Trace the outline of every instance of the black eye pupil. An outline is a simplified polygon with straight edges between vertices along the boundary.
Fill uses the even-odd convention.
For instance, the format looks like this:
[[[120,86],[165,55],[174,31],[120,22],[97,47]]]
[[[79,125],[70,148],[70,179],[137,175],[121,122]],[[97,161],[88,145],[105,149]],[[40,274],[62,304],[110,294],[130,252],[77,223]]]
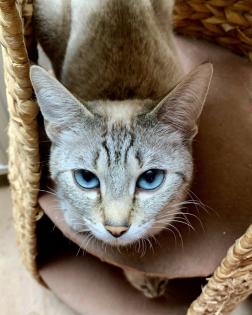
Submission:
[[[143,177],[144,177],[144,180],[149,183],[152,183],[155,179],[156,173],[152,170],[150,170],[146,172]]]
[[[84,170],[82,170],[82,173],[81,171],[83,179],[87,182],[90,182],[94,177],[94,176],[91,172]]]
[[[149,169],[140,175],[136,183],[136,187],[141,189],[144,190],[153,190],[159,187],[163,182],[165,178],[165,172],[164,170],[156,169]]]

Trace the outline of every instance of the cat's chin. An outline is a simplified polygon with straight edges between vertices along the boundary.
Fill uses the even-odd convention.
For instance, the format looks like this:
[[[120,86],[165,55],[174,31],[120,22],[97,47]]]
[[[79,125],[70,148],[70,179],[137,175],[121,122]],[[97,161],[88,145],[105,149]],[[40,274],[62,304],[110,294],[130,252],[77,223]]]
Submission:
[[[137,243],[142,239],[141,237],[137,239],[119,239],[113,238],[115,239],[110,239],[100,238],[96,237],[97,239],[103,243],[112,247],[121,247],[121,248],[133,245]]]
[[[91,231],[91,232],[95,237],[95,238],[104,243],[111,246],[116,247],[125,247],[134,243],[138,241],[140,237],[138,238],[133,238],[128,235],[125,235],[119,238],[116,238],[106,233],[98,233]]]
[[[100,239],[100,241],[101,241],[107,245],[109,245],[113,247],[126,247],[131,245],[137,242],[137,240],[122,240],[118,239],[110,240]]]

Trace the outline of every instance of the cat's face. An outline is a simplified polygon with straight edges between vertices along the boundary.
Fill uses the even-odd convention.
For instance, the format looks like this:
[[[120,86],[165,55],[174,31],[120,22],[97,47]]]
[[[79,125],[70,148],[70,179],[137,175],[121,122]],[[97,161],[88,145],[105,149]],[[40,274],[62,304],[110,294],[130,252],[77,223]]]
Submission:
[[[82,105],[54,79],[37,67],[32,68],[31,76],[40,107],[46,122],[46,131],[52,142],[50,161],[50,168],[52,177],[56,184],[57,193],[67,224],[77,232],[88,231],[97,238],[105,242],[116,245],[124,245],[156,233],[172,222],[179,209],[178,204],[184,200],[186,191],[191,181],[193,166],[191,152],[191,142],[196,132],[196,123],[202,108],[208,88],[212,70],[210,65],[202,65],[192,73],[170,94],[156,106],[147,101],[133,101],[94,102]],[[199,91],[196,95],[194,88],[197,80]],[[182,89],[184,93],[181,101],[177,100]],[[190,90],[187,89],[190,82]]]
[[[58,144],[52,146],[50,163],[52,176],[57,184],[58,195],[68,224],[77,231],[87,229],[98,238],[106,242],[125,244],[144,236],[149,233],[153,234],[165,225],[160,220],[167,213],[171,215],[165,222],[169,222],[173,219],[177,208],[173,206],[183,199],[185,190],[191,180],[192,172],[192,160],[188,143],[183,144],[183,138],[178,132],[170,130],[143,116],[126,123],[122,121],[112,122],[99,116],[92,118],[88,127],[84,117],[82,126],[77,124],[73,130],[63,132]],[[113,236],[106,227],[125,227],[125,233],[118,238]]]

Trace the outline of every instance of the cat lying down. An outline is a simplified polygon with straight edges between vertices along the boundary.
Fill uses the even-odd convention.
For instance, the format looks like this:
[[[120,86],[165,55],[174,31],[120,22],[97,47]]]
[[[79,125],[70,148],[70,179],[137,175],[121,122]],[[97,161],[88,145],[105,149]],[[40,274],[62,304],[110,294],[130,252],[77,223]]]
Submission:
[[[183,76],[172,32],[171,19],[173,1],[161,0],[112,0],[54,1],[35,0],[35,24],[39,40],[52,63],[57,80],[39,66],[31,66],[31,79],[45,124],[46,133],[51,141],[50,164],[50,174],[56,185],[58,199],[68,225],[78,233],[87,232],[106,243],[116,246],[123,246],[152,236],[169,226],[180,213],[192,180],[193,169],[192,152],[192,141],[197,133],[197,123],[207,95],[213,71],[211,63],[201,64],[187,75]],[[165,289],[166,281],[160,278],[148,277],[137,272],[127,271],[126,276],[132,285],[149,297],[161,296]]]

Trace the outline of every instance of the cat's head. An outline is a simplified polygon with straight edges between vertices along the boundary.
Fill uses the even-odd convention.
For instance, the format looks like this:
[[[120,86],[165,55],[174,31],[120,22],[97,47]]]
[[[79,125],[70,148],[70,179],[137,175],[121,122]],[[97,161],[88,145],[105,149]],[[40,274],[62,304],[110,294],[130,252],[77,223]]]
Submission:
[[[208,90],[212,74],[212,64],[202,64],[190,73],[160,102],[156,104],[149,100],[109,101],[95,101],[82,104],[55,79],[44,70],[36,65],[31,68],[31,79],[44,120],[47,134],[51,141],[50,169],[52,177],[56,184],[57,193],[67,224],[78,232],[89,231],[97,238],[110,244],[123,245],[156,233],[173,220],[178,211],[180,202],[184,200],[187,189],[192,179],[193,165],[191,151],[192,141],[197,132],[197,124]]]

